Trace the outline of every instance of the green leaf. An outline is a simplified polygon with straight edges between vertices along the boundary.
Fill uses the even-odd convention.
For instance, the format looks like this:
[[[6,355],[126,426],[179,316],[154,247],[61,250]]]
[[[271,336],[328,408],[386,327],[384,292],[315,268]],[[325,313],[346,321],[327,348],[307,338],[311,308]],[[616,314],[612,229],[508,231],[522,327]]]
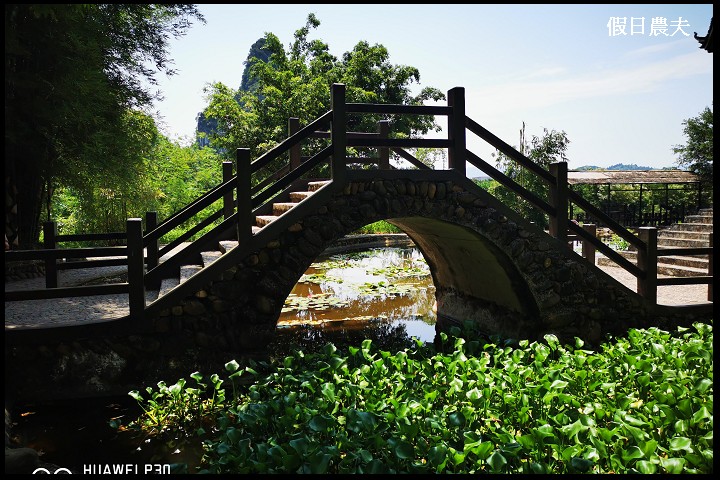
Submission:
[[[321,387],[321,391],[324,397],[328,399],[331,403],[335,401],[335,386],[331,383],[324,383]]]
[[[694,387],[697,392],[702,393],[700,394],[705,393],[708,389],[712,387],[713,383],[711,379],[705,378],[700,379]]]
[[[595,463],[591,461],[580,457],[573,457],[570,463],[573,468],[581,473],[585,473],[591,470],[594,464]]]
[[[447,453],[447,448],[443,445],[431,447],[428,453],[428,461],[432,466],[437,467],[445,462]]]
[[[307,452],[310,444],[307,438],[303,437],[304,438],[299,438],[291,440],[288,443],[298,454],[303,455]]]
[[[413,446],[409,443],[405,441],[401,441],[395,449],[395,453],[398,458],[402,459],[406,459],[413,458],[414,454]]]
[[[703,422],[704,420],[712,418],[712,413],[704,406],[697,410],[692,418],[693,424],[697,425]]]
[[[324,432],[328,430],[329,424],[328,420],[322,416],[316,415],[310,420],[309,425],[311,429],[317,432]]]
[[[685,465],[685,460],[681,458],[664,458],[660,457],[660,461],[661,465],[668,473],[673,474],[678,474],[682,473]]]
[[[467,391],[466,395],[469,400],[474,403],[475,403],[482,399],[482,392],[476,387],[473,388]]]
[[[240,367],[239,363],[235,360],[231,360],[233,361],[228,362],[225,364],[225,368],[228,372],[233,373],[237,371]]]
[[[331,459],[331,455],[325,453],[319,452],[310,457],[310,470],[312,474],[323,474],[327,473],[328,467]]]
[[[551,391],[552,390],[561,390],[567,387],[568,386],[568,382],[559,380],[555,380],[550,386]]]
[[[500,473],[507,463],[506,459],[499,451],[495,451],[487,460],[487,462],[491,467],[493,472]]]
[[[654,474],[657,470],[657,466],[653,463],[649,461],[645,460],[640,460],[635,464],[635,468],[642,474]]]
[[[464,425],[465,423],[465,417],[459,412],[454,412],[448,416],[448,422],[451,427],[459,427]]]
[[[128,394],[132,398],[139,402],[143,401],[143,398],[137,390],[135,390],[128,392]]]
[[[365,463],[369,463],[373,460],[373,456],[368,450],[362,449],[361,449],[359,453],[359,454],[361,458]]]
[[[628,448],[622,452],[622,456],[623,460],[629,463],[631,460],[636,459],[643,458],[644,454],[639,447],[633,445]]]
[[[692,442],[689,438],[685,437],[673,437],[670,442],[670,451],[679,451],[683,450],[693,454],[694,451],[692,447]]]

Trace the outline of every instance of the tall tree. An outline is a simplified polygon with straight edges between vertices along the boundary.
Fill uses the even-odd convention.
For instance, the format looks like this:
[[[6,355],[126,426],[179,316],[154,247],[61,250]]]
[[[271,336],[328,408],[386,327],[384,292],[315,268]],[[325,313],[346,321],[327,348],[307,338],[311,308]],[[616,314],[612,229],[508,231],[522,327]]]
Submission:
[[[158,73],[174,74],[167,52],[170,36],[181,37],[196,19],[205,22],[194,5],[162,4],[13,4],[5,6],[6,71],[5,76],[5,166],[6,200],[6,233],[17,246],[30,247],[38,240],[42,201],[48,202],[55,185],[86,186],[101,179],[108,184],[126,179],[142,159],[147,142],[137,142],[139,136],[151,143],[157,132],[153,124],[132,121],[132,111],[148,106],[161,95],[153,91]]]
[[[234,90],[218,82],[206,88],[209,102],[205,115],[218,121],[218,133],[211,136],[211,145],[231,155],[239,147],[250,148],[253,159],[287,137],[288,117],[298,117],[302,126],[330,110],[330,88],[333,83],[345,83],[348,102],[386,103],[419,105],[428,100],[443,100],[445,95],[435,88],[425,87],[416,95],[411,94],[410,84],[420,81],[419,70],[414,67],[391,64],[387,48],[362,41],[339,59],[330,53],[328,45],[322,41],[308,39],[310,31],[321,24],[314,14],[309,14],[305,26],[295,32],[293,42],[285,49],[275,34],[266,32],[262,46],[262,53],[271,52],[264,60],[260,55],[250,56],[248,76],[243,78],[243,84],[250,88]],[[432,116],[388,116],[392,133],[401,137],[441,130]],[[375,131],[380,116],[350,115],[348,121],[349,130]]]
[[[712,182],[713,176],[713,113],[711,107],[707,107],[696,117],[686,119],[683,123],[684,127],[683,132],[687,139],[685,145],[677,145],[673,147],[673,152],[679,156],[675,164],[682,168],[686,168],[691,171],[700,175],[703,181]]]
[[[520,131],[520,141],[518,151],[543,168],[548,169],[551,163],[568,161],[566,154],[567,147],[570,142],[564,131],[549,130],[545,128],[541,137],[534,136],[528,141],[525,135],[525,122]],[[549,190],[547,184],[535,174],[528,171],[503,153],[497,152],[495,155],[498,168],[514,181],[543,199],[548,198]],[[510,190],[498,184],[493,193],[511,207],[526,218],[545,228],[549,225],[549,221],[547,215]]]

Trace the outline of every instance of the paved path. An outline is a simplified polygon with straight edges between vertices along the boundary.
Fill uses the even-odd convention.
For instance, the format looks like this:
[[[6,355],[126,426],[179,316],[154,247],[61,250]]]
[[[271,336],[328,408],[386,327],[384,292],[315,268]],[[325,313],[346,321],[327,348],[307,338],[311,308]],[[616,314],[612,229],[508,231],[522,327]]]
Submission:
[[[81,323],[100,322],[129,315],[128,295],[98,295],[96,296],[12,302],[5,302],[5,328],[31,328],[36,327],[74,325]],[[707,285],[683,285],[681,286],[658,286],[658,303],[664,305],[678,305],[707,303]],[[87,269],[59,270],[58,275],[59,286],[72,286],[81,285],[101,278],[119,276],[127,269],[123,266]],[[636,278],[620,267],[599,266],[602,270],[636,292]],[[6,291],[44,287],[44,277],[5,282]],[[149,292],[147,297],[156,296],[157,292]]]

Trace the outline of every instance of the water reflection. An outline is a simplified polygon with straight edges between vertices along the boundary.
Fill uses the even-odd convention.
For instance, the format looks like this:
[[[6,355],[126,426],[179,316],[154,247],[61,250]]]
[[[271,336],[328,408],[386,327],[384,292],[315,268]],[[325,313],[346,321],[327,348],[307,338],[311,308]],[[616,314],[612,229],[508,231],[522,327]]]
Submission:
[[[401,332],[408,337],[415,337],[422,341],[433,341],[435,334],[435,290],[427,263],[417,248],[382,248],[360,252],[322,257],[309,268],[294,288],[286,301],[278,323],[279,334],[288,329],[301,336],[305,343],[327,338],[332,331],[336,337],[354,332],[370,338],[374,336],[400,336]]]

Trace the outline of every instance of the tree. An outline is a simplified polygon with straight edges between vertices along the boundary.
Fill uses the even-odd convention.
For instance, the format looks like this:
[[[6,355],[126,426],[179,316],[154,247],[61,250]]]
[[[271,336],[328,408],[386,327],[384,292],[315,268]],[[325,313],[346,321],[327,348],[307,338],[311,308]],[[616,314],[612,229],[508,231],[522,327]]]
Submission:
[[[161,96],[151,89],[157,84],[156,73],[174,74],[167,53],[169,36],[180,37],[190,27],[192,18],[205,22],[193,5],[127,4],[12,4],[5,7],[6,70],[5,79],[5,180],[10,199],[6,198],[6,233],[17,246],[30,247],[38,241],[42,204],[49,205],[55,186],[68,186],[91,190],[94,184],[117,185],[131,178],[158,133],[153,122],[146,122],[135,114]]]
[[[233,90],[220,82],[206,87],[209,103],[204,116],[218,121],[218,131],[210,135],[212,146],[232,156],[237,148],[250,148],[253,159],[286,138],[288,118],[298,117],[302,126],[330,110],[330,88],[333,83],[345,83],[347,102],[387,103],[419,105],[428,100],[441,100],[446,97],[438,89],[426,87],[419,94],[412,96],[409,86],[421,78],[417,68],[390,63],[388,50],[383,46],[362,41],[339,59],[330,54],[328,45],[320,40],[310,40],[308,36],[311,30],[321,24],[314,14],[310,14],[304,27],[295,32],[294,41],[286,50],[274,33],[266,33],[263,42],[255,42],[248,58],[248,77],[243,76],[243,83],[248,89]],[[352,131],[376,131],[378,120],[385,118],[390,122],[391,134],[397,136],[423,134],[440,128],[431,116],[390,116],[348,115],[348,129]],[[252,55],[254,50],[263,54]]]
[[[570,142],[564,131],[549,130],[544,128],[542,137],[534,136],[528,142],[525,136],[525,122],[520,131],[520,144],[517,150],[532,161],[545,169],[549,169],[549,165],[556,162],[567,162],[566,150]],[[495,155],[498,168],[507,176],[542,199],[547,199],[549,192],[547,184],[539,177],[518,164],[513,159],[498,151]],[[528,219],[547,229],[549,222],[546,214],[510,190],[498,184],[492,193],[506,204]]]
[[[710,107],[706,107],[697,117],[686,119],[683,123],[684,127],[683,131],[688,141],[683,145],[677,145],[673,147],[673,152],[679,156],[676,163],[680,168],[685,168],[699,175],[703,181],[712,183],[713,175],[713,114]]]

